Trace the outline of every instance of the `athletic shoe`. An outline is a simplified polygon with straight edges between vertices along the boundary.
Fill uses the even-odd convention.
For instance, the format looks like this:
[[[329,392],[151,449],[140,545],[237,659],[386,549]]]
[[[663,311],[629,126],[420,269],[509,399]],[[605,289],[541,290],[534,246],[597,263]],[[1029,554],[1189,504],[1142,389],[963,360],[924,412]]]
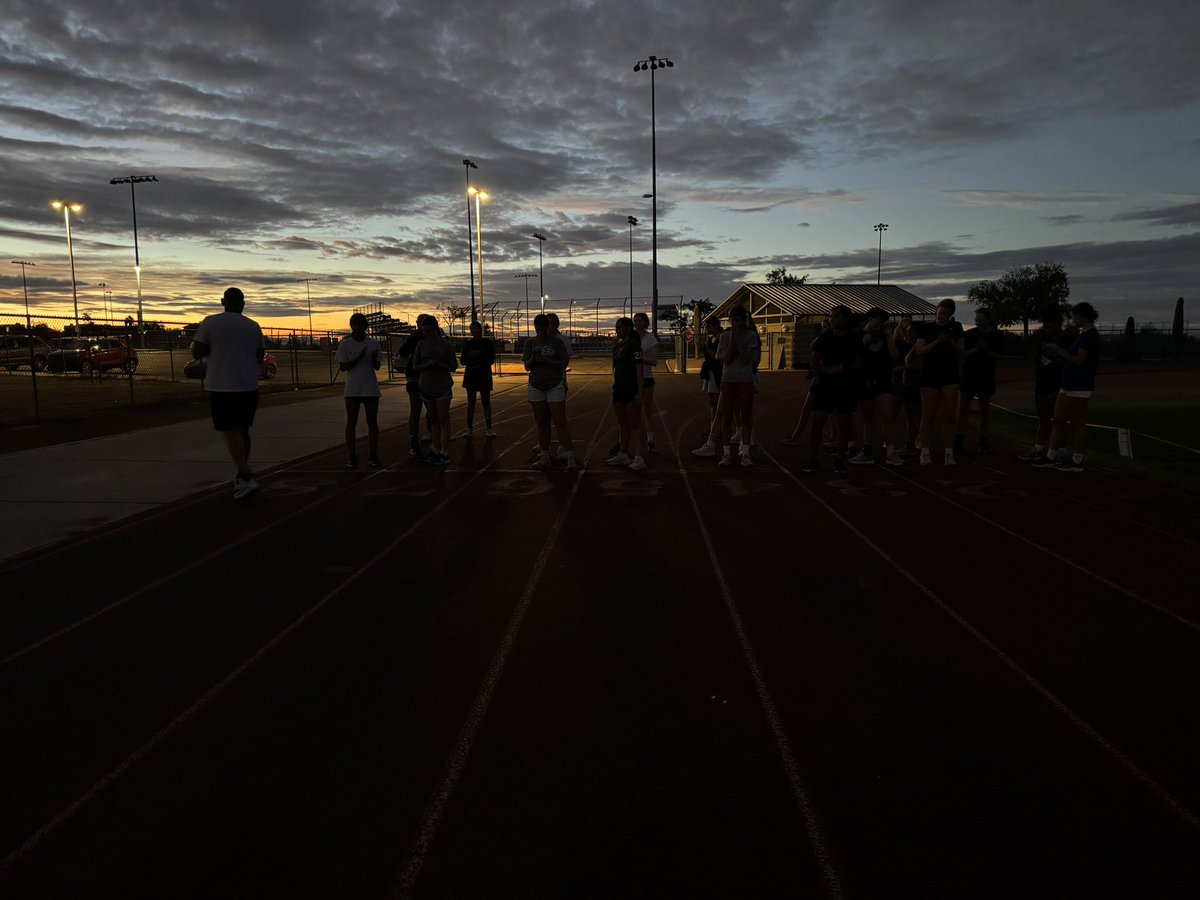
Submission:
[[[447,466],[450,460],[448,453],[443,452],[434,452],[430,454],[428,461],[433,465],[438,466]]]
[[[566,461],[571,454],[564,448],[560,445],[553,457],[556,461]]]
[[[542,452],[531,464],[534,469],[543,469],[549,466],[551,461],[549,452]]]
[[[731,454],[726,453],[722,457],[718,462],[718,465],[722,467],[730,467],[734,465],[733,460]]]
[[[844,458],[839,457],[835,459],[833,467],[833,474],[848,474],[847,462]]]
[[[1027,462],[1033,462],[1045,454],[1032,448],[1017,457],[1018,461]]]
[[[707,442],[700,447],[691,451],[692,455],[699,457],[713,457],[716,455],[715,451],[715,447],[711,442]]]
[[[944,466],[954,466],[957,465],[953,450],[946,450],[944,457]]]
[[[350,456],[345,465],[345,468],[353,470],[358,468],[358,459],[354,456]]]
[[[849,458],[848,463],[856,465],[874,465],[874,460],[873,456],[869,455],[864,451],[860,451],[859,453]]]
[[[369,468],[376,469],[381,468],[381,462],[379,458],[376,454],[371,454],[368,458],[367,465]]]
[[[646,450],[650,453],[657,453],[657,450],[654,441],[647,441]]]
[[[800,471],[804,473],[811,473],[819,470],[819,462],[815,457],[806,462],[801,466]]]
[[[742,453],[740,457],[740,465],[745,468],[754,467],[754,463],[749,453]]]
[[[895,452],[890,452],[885,458],[885,464],[891,466],[901,466],[905,465],[905,460]]]
[[[566,471],[577,471],[578,465],[577,460],[573,452],[567,456],[566,463]]]
[[[646,469],[646,464],[643,458],[639,454],[633,458],[633,459],[627,466],[628,469],[634,471],[640,471]]]
[[[1044,468],[1051,468],[1055,466],[1055,461],[1048,456],[1044,454],[1032,460],[1031,464],[1033,467]]]
[[[473,438],[473,428],[468,426],[462,433],[462,438]]]
[[[897,452],[900,457],[913,457],[918,455],[917,448],[913,442],[906,442],[905,446]]]
[[[531,449],[531,454],[535,455],[539,455],[542,451],[540,444],[535,444]]]
[[[497,436],[497,432],[492,429],[493,428],[488,428],[486,432],[486,437],[491,438]]]
[[[618,450],[611,457],[606,460],[606,465],[614,466],[629,465],[631,461],[630,457],[625,453]]]
[[[928,448],[923,448],[920,453],[919,461],[919,465],[924,466],[932,466],[932,461],[931,454]]]
[[[989,439],[986,437],[980,437],[978,451],[981,454],[990,454],[990,448]]]
[[[421,452],[419,446],[415,441],[410,446],[409,452],[410,456],[415,457],[421,457]]]
[[[1056,471],[1071,472],[1080,472],[1084,471],[1083,463],[1078,463],[1068,456],[1058,460],[1053,467]]]
[[[233,495],[235,500],[244,499],[259,490],[259,484],[253,476],[246,478],[236,476],[234,482],[234,490]]]

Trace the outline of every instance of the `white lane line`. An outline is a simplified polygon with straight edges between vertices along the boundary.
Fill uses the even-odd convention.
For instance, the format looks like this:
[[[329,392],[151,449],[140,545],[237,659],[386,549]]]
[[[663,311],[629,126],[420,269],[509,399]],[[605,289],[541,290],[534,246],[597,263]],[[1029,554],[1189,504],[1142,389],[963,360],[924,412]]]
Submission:
[[[227,544],[116,600],[111,603],[0,659],[0,669],[123,606],[142,595],[161,587],[299,516],[316,506],[339,497],[348,492],[364,486],[370,480],[386,474],[402,474],[405,470],[398,468],[407,459],[403,459],[382,469],[369,473],[363,478],[331,493],[323,493],[316,499]],[[526,429],[508,450],[502,451],[495,461],[500,459],[519,444],[523,446],[531,429]],[[290,467],[270,473],[272,478],[290,471],[297,467]],[[488,464],[476,474],[480,474],[493,464]],[[182,507],[176,506],[166,511],[173,511]],[[413,470],[423,472],[427,469]]]
[[[347,588],[388,556],[406,539],[442,510],[489,469],[485,466],[417,520],[406,530],[341,583],[293,621],[234,670],[144,743],[113,769],[93,784],[78,798],[58,813],[0,861],[0,873],[4,873],[19,862],[42,841],[64,825],[95,797],[109,787],[203,709],[210,704],[245,673]],[[515,442],[498,459],[518,446]]]
[[[1073,503],[1090,508],[1132,525],[1152,532],[1161,536],[1193,546],[1200,547],[1200,542],[1157,527],[1112,510],[1100,505],[1089,502],[1074,495],[1048,488],[1032,479],[1026,479],[1002,470],[996,469],[975,461],[974,465],[985,470],[1005,477],[1027,487],[1034,488],[1041,494],[1052,494],[1069,500]]]
[[[827,898],[837,900],[843,896],[840,876],[806,783],[801,773],[784,724],[741,617],[739,608],[718,559],[715,547],[705,523],[680,453],[677,440],[673,440],[673,449],[695,518],[746,663],[753,678],[761,706],[769,724],[793,797],[801,814],[813,854],[819,867]],[[702,414],[698,413],[684,425],[684,429]]]
[[[893,470],[890,475],[906,482],[940,500],[964,512],[1013,538],[1054,559],[1062,564],[1087,576],[1196,632],[1200,632],[1200,624],[1193,621],[1180,614],[1114,582],[1092,570],[997,522],[954,500],[927,487],[920,482]]]
[[[443,768],[441,776],[426,804],[415,834],[394,877],[389,895],[400,900],[406,900],[411,897],[450,800],[468,760],[472,748],[512,651],[516,638],[564,525],[607,419],[607,409],[600,421],[589,445],[586,456],[562,509],[551,527],[479,689]]]
[[[1200,829],[1200,817],[1136,764],[1086,720],[963,617],[815,492],[804,482],[769,453],[763,453],[768,459],[860,540],[864,546],[869,547],[970,635],[995,656],[1027,685],[1039,694],[1123,768],[1167,805],[1169,809],[1194,828]]]

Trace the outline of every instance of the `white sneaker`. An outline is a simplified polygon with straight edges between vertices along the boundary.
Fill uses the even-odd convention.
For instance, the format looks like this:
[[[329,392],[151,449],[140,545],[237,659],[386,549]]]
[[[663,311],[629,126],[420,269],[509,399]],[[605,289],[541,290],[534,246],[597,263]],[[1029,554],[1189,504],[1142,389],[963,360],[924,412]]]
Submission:
[[[629,465],[631,462],[630,458],[625,452],[618,452],[613,456],[606,460],[606,464],[612,466]]]
[[[473,429],[469,427],[462,432],[462,438],[473,438]]]
[[[246,479],[236,476],[234,482],[234,491],[233,495],[235,500],[243,499],[259,490],[259,484],[253,476]]]
[[[566,461],[571,454],[560,444],[553,458],[559,461]]]
[[[740,459],[740,465],[743,467],[752,467],[755,465],[749,453],[746,452],[741,454]]]
[[[534,469],[542,469],[548,467],[550,463],[550,456],[548,452],[543,452],[531,464]]]
[[[699,457],[711,457],[715,456],[715,447],[711,442],[707,442],[700,447],[691,451],[692,455]]]
[[[566,471],[576,471],[578,467],[577,459],[574,453],[569,453],[566,459]]]
[[[928,448],[922,448],[920,453],[919,464],[922,466],[931,466],[932,464],[931,454]]]
[[[946,450],[944,454],[944,466],[955,466],[957,463],[952,450]]]
[[[497,436],[497,432],[490,428],[488,428],[486,432],[486,437],[492,438]]]
[[[905,460],[894,451],[888,453],[885,459],[885,464],[891,466],[902,466],[905,464]]]
[[[850,464],[859,465],[874,465],[874,460],[872,456],[868,456],[861,448],[858,453],[852,456],[847,460]]]
[[[640,471],[646,469],[646,464],[643,458],[639,455],[634,457],[632,461],[628,464],[627,469],[634,471]]]
[[[718,464],[719,466],[724,467],[730,467],[734,465],[733,460],[730,454],[726,453],[722,457]]]

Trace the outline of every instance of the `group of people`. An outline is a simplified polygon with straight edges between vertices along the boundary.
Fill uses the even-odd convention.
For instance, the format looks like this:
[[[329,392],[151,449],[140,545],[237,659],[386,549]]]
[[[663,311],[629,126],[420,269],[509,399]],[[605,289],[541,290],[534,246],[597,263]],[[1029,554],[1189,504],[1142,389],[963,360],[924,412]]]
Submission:
[[[904,465],[906,456],[918,456],[921,466],[933,465],[934,444],[940,444],[947,467],[965,450],[965,427],[972,400],[979,400],[979,453],[989,453],[990,407],[1004,338],[986,307],[975,310],[975,327],[965,331],[955,319],[954,300],[941,300],[932,321],[916,323],[907,315],[892,323],[888,312],[875,307],[859,322],[845,305],[832,308],[827,326],[812,343],[811,384],[794,431],[783,443],[811,448],[802,472],[817,472],[823,444],[833,444],[835,473],[846,473],[848,465]],[[1100,349],[1096,310],[1087,302],[1070,307],[1073,332],[1064,330],[1062,308],[1053,304],[1041,310],[1034,385],[1038,424],[1033,447],[1019,458],[1036,466],[1082,472],[1088,402],[1094,389]],[[459,359],[433,315],[423,314],[395,356],[405,375],[409,406],[410,455],[435,466],[447,465],[454,374],[461,366],[467,399],[465,438],[473,437],[477,399],[482,404],[487,438],[494,437],[491,400],[495,347],[474,320]],[[258,368],[266,349],[261,327],[243,314],[246,299],[238,288],[228,288],[222,297],[223,313],[207,317],[196,330],[192,356],[204,360],[214,428],[222,433],[235,468],[234,499],[249,497],[260,487],[249,464],[252,426],[258,403]],[[711,404],[710,425],[695,456],[717,458],[720,466],[738,466],[753,467],[754,400],[758,392],[762,342],[747,309],[731,308],[728,329],[709,319],[700,378]],[[654,453],[655,378],[658,344],[644,312],[618,319],[612,358],[612,403],[621,434],[606,463],[638,471],[646,468],[645,454]],[[523,345],[522,362],[528,376],[527,396],[537,431],[532,468],[541,469],[561,460],[571,472],[579,468],[565,410],[571,349],[553,312],[534,317],[534,335]],[[361,409],[367,418],[368,467],[379,468],[379,370],[383,352],[379,341],[367,334],[368,319],[357,312],[349,320],[351,333],[339,343],[335,357],[345,378],[347,468],[358,468],[357,425]],[[424,411],[431,449],[424,452],[419,429]]]
[[[978,452],[989,453],[991,400],[996,390],[996,368],[1006,340],[986,307],[974,311],[975,327],[966,331],[955,319],[955,302],[947,298],[937,305],[934,320],[918,323],[906,315],[893,322],[885,309],[873,308],[861,319],[841,304],[832,308],[827,326],[812,343],[811,384],[794,431],[782,443],[811,448],[802,472],[818,472],[823,444],[834,451],[833,473],[844,474],[850,465],[904,465],[907,457],[917,457],[921,466],[933,466],[935,445],[940,447],[943,465],[956,466],[956,456],[966,453],[966,425],[973,400],[979,402]],[[1082,472],[1088,398],[1093,390],[1100,351],[1095,309],[1086,302],[1070,307],[1075,332],[1063,331],[1063,308],[1051,304],[1042,310],[1036,358],[1035,399],[1040,421],[1033,448],[1019,458],[1040,466]],[[731,309],[728,329],[709,319],[701,381],[711,400],[711,423],[704,444],[692,453],[701,457],[719,457],[719,465],[733,466],[732,444],[738,443],[739,464],[752,467],[753,408],[761,343],[746,308]],[[1072,430],[1075,450],[1068,454],[1066,444]]]

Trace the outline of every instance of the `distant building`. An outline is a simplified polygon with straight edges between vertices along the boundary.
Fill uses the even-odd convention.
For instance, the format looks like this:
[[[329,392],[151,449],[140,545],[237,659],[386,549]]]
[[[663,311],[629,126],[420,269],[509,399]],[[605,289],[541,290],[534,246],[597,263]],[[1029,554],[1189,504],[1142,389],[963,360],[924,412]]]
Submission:
[[[724,319],[733,306],[743,306],[748,310],[763,339],[762,369],[795,369],[807,367],[810,357],[810,344],[822,329],[831,308],[836,305],[844,305],[857,315],[864,315],[873,307],[882,308],[893,316],[910,315],[918,319],[933,316],[937,310],[935,305],[895,285],[791,284],[745,283],[704,318]]]

